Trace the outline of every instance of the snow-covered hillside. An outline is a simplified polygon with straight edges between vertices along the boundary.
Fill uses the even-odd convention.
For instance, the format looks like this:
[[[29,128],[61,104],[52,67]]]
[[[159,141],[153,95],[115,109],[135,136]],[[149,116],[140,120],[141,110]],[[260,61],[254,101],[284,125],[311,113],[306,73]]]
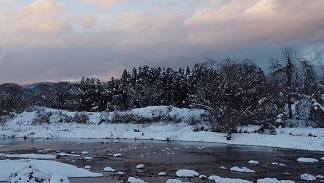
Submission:
[[[299,149],[324,151],[324,128],[280,128],[275,129],[276,135],[264,134],[260,134],[260,126],[250,126],[238,128],[241,133],[232,134],[232,140],[226,140],[227,134],[213,132],[209,129],[209,125],[201,120],[201,115],[205,112],[202,110],[182,109],[168,106],[154,106],[152,107],[140,108],[122,112],[89,113],[71,112],[46,108],[41,110],[21,113],[3,123],[1,126],[0,136],[4,138],[116,138],[170,140],[191,141],[218,142],[223,143],[249,145],[266,146]],[[141,124],[132,123],[132,120],[141,121]],[[129,120],[128,123],[119,123],[123,120]]]

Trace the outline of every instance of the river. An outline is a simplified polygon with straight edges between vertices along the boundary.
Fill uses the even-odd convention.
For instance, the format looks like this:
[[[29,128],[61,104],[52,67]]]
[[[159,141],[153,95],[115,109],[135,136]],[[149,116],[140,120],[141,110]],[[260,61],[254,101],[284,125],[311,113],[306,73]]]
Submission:
[[[150,182],[164,182],[168,179],[175,178],[184,181],[196,183],[201,182],[213,182],[208,180],[202,180],[198,178],[176,178],[176,171],[180,169],[189,169],[194,170],[206,176],[215,175],[227,178],[237,178],[255,182],[259,179],[268,177],[283,180],[292,180],[298,182],[304,182],[300,179],[300,175],[306,173],[314,175],[324,175],[324,162],[319,159],[324,156],[324,152],[294,150],[255,146],[230,145],[226,144],[197,142],[163,141],[115,139],[19,139],[1,139],[0,144],[5,146],[0,146],[0,153],[13,153],[17,154],[30,153],[39,153],[39,150],[46,149],[51,149],[48,153],[56,155],[59,152],[79,154],[84,151],[88,151],[87,156],[93,157],[91,161],[87,161],[80,157],[65,156],[55,159],[57,161],[74,165],[83,169],[87,165],[91,165],[91,171],[105,174],[100,178],[70,178],[71,183],[82,183],[89,182],[93,183],[106,182],[124,182],[131,176]],[[235,166],[242,167],[246,167],[255,171],[255,173],[244,173],[234,172],[229,169]],[[314,158],[320,160],[320,162],[314,163],[301,163],[296,160],[301,157]],[[111,167],[125,174],[119,175],[102,171],[106,167]],[[141,170],[136,169],[137,164],[144,164],[145,168]],[[257,164],[252,164],[248,163],[251,159],[260,162]],[[158,176],[159,172],[166,172],[167,176]],[[120,153],[122,157],[113,157],[112,154]],[[285,166],[276,165],[275,162],[280,163]]]

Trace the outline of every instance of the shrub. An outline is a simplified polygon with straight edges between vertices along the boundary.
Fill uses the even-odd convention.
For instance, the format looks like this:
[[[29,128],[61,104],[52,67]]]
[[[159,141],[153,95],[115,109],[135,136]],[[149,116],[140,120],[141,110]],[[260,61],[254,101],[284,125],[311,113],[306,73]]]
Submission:
[[[73,118],[72,116],[72,121],[79,123],[81,123],[85,124],[89,121],[89,117],[86,112],[76,112],[74,116]]]
[[[71,117],[61,111],[59,111],[57,112],[58,118],[59,116],[58,122],[64,123],[68,123],[72,121]]]
[[[46,112],[44,108],[41,108],[43,109],[38,109],[40,110],[36,111],[35,116],[35,118],[34,118],[32,123],[33,125],[47,123],[49,124],[50,122],[50,117],[52,116],[52,112]]]

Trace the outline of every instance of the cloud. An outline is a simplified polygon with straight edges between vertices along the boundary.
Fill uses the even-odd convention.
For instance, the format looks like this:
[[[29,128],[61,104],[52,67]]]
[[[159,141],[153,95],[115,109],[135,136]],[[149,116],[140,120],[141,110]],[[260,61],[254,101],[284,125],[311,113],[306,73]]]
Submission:
[[[204,45],[209,46],[213,45],[221,47],[230,47],[241,46],[245,44],[251,44],[264,41],[285,42],[293,40],[308,41],[323,41],[324,35],[323,29],[324,25],[323,19],[324,13],[321,9],[324,5],[324,1],[319,0],[315,0],[310,3],[306,0],[292,0],[282,1],[278,0],[244,1],[229,0],[227,1],[213,1],[219,6],[197,10],[194,14],[186,19],[184,24],[192,30],[188,36],[188,40],[193,44]]]
[[[90,29],[94,27],[95,25],[96,19],[95,21],[95,16],[91,14],[85,14],[79,17],[79,21],[81,25],[84,29]]]
[[[37,0],[18,8],[11,11],[0,14],[0,32],[3,36],[4,40],[1,40],[7,44],[30,44],[43,45],[48,43],[52,41],[56,42],[53,38],[57,35],[71,30],[70,23],[60,18],[59,14],[62,8],[62,6],[54,0]]]
[[[12,4],[16,3],[16,0],[0,0],[0,3],[7,4]]]
[[[99,6],[104,7],[110,7],[114,5],[115,4],[115,0],[84,0],[84,2],[96,4]]]
[[[26,6],[21,8],[16,12],[16,16],[14,19],[22,26],[29,29],[41,32],[48,33],[55,33],[59,32],[64,31],[70,27],[67,23],[68,22],[60,21],[58,17],[59,10],[61,6],[53,0],[38,0],[31,3]]]
[[[6,51],[7,48],[5,47],[3,47],[1,51],[0,58],[0,62],[4,59]]]
[[[149,49],[155,46],[159,46],[162,47],[167,44],[173,45],[172,44],[176,45],[184,39],[184,31],[181,27],[184,18],[180,15],[175,13],[164,14],[160,13],[134,12],[122,12],[121,14],[113,16],[101,17],[98,23],[105,26],[104,29],[110,30],[110,34],[114,33],[114,37],[118,39],[116,43],[116,49],[122,49],[131,51],[140,49],[145,50]]]
[[[323,14],[319,7],[324,7],[324,1],[314,0],[310,3],[306,0],[289,0],[285,1],[275,0],[211,0],[205,1],[197,0],[189,1],[192,3],[177,4],[177,1],[157,2],[147,5],[145,1],[136,0],[114,1],[104,1],[105,5],[100,5],[100,1],[89,0],[66,2],[68,1],[44,0],[34,0],[33,2],[11,9],[0,9],[0,47],[8,47],[0,64],[0,82],[10,82],[29,83],[41,81],[71,79],[95,76],[104,79],[108,79],[112,76],[118,77],[123,69],[130,69],[144,65],[167,67],[182,67],[204,61],[204,58],[222,59],[226,57],[251,58],[259,65],[266,69],[270,57],[275,57],[280,54],[280,47],[295,42],[301,54],[311,55],[307,58],[320,59],[323,49],[314,49],[323,43],[324,35]],[[112,11],[105,11],[93,12],[99,8],[83,3],[92,3],[100,6],[117,8]],[[0,48],[0,53],[5,53]]]

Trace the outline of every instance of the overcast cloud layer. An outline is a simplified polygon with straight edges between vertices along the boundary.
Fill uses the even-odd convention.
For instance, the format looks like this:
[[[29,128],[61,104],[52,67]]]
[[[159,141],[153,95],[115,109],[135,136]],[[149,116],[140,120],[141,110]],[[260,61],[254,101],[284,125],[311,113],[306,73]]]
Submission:
[[[268,66],[269,57],[279,57],[281,47],[288,45],[293,45],[297,47],[300,57],[305,57],[315,62],[324,62],[324,20],[324,0],[185,0],[67,0],[0,0],[0,83],[11,82],[23,84],[44,81],[74,80],[83,77],[98,77],[103,80],[109,80],[112,76],[119,77],[122,70],[145,65],[179,68],[203,61],[207,58],[212,58],[218,60],[228,57],[243,58],[250,58],[265,70]]]

